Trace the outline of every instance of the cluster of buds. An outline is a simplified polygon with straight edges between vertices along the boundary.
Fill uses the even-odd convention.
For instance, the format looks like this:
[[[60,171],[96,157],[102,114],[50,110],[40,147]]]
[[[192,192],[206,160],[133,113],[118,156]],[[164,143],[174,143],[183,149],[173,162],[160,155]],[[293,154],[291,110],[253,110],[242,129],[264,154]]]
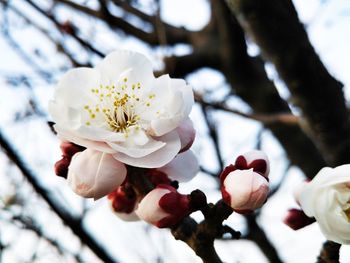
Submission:
[[[192,204],[192,200],[190,195],[180,194],[177,190],[178,182],[184,182],[190,180],[193,175],[197,174],[198,165],[193,155],[190,152],[181,154],[175,158],[173,162],[161,168],[146,170],[144,176],[156,187],[142,198],[137,196],[127,179],[120,187],[108,195],[112,209],[118,217],[125,221],[135,221],[141,219],[160,228],[171,227],[175,225],[192,212],[195,210]],[[191,165],[179,171],[177,163],[183,163],[184,159]]]
[[[198,200],[191,195],[185,195],[177,192],[178,182],[186,182],[192,179],[198,171],[198,164],[194,154],[188,150],[177,155],[173,161],[162,167],[158,168],[146,169],[140,170],[147,179],[155,188],[144,196],[138,195],[128,177],[123,178],[123,182],[118,182],[119,186],[111,190],[110,188],[113,184],[103,187],[95,181],[91,186],[87,192],[92,192],[95,197],[100,198],[101,188],[103,193],[109,190],[108,199],[112,209],[117,216],[125,221],[135,221],[141,219],[160,228],[171,227],[177,224],[186,216],[199,209]],[[260,151],[250,151],[236,158],[235,163],[228,166],[224,169],[220,176],[222,197],[225,203],[238,213],[248,213],[262,206],[266,201],[269,189],[268,179],[269,169],[269,163],[266,155]],[[56,174],[69,180],[71,172],[74,168],[70,161],[74,158],[81,158],[83,147],[67,142],[62,142],[61,147],[63,155],[61,160],[56,163],[55,168]],[[201,204],[206,204],[205,194],[200,196]],[[87,167],[87,172],[91,173],[91,167]],[[69,182],[73,189],[75,182]],[[120,167],[114,167],[111,171],[122,168]],[[92,172],[98,174],[98,170]]]
[[[246,153],[236,158],[235,163],[228,166],[224,169],[220,176],[222,197],[225,203],[231,207],[235,212],[243,214],[251,212],[256,209],[261,207],[266,201],[268,196],[269,188],[268,176],[269,172],[269,162],[266,154],[261,151],[254,150]]]
[[[101,175],[100,171],[94,169],[96,163],[99,163],[99,155],[94,152],[90,153],[89,150],[75,144],[68,142],[62,142],[60,147],[62,151],[62,159],[55,163],[55,173],[59,176],[65,178],[76,193],[88,197],[92,196],[96,199],[103,197],[106,193],[112,209],[118,217],[125,221],[135,221],[141,219],[154,225],[160,227],[170,227],[174,225],[191,212],[189,195],[183,195],[176,191],[179,182],[186,182],[192,179],[198,173],[198,163],[196,158],[192,151],[189,150],[180,152],[169,164],[159,168],[145,169],[140,169],[142,176],[146,177],[155,188],[144,197],[138,196],[128,178],[115,176],[113,182],[106,180],[101,180],[101,176],[105,176],[106,172]],[[125,167],[112,167],[116,162],[111,161],[105,163],[114,164],[110,167],[105,167],[108,173],[117,173]],[[80,166],[79,170],[83,169],[85,173],[79,173],[82,175],[80,182],[76,181],[78,177],[73,173],[79,169],[75,166]],[[117,179],[119,187],[110,189],[115,185]],[[80,187],[84,179],[85,188]],[[188,141],[183,147],[190,147]],[[85,163],[84,169],[79,163]],[[90,160],[85,160],[87,155]]]

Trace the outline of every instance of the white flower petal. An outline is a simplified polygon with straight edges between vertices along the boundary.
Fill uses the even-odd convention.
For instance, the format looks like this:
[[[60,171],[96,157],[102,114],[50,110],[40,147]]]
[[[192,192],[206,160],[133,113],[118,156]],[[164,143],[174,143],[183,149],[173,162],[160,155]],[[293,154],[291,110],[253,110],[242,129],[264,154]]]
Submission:
[[[82,125],[77,129],[73,131],[74,133],[79,134],[85,139],[101,141],[118,142],[123,142],[126,140],[124,134],[117,132],[113,132],[109,130],[97,127],[89,126]]]
[[[150,132],[152,135],[159,136],[163,135],[168,132],[176,128],[179,124],[182,119],[182,116],[178,115],[176,116],[171,117],[173,118],[167,118],[152,120],[151,123],[151,128]]]
[[[109,154],[104,153],[88,149],[87,149],[82,152],[76,153],[72,159],[68,171],[67,181],[75,193],[84,197],[98,199],[108,194],[118,187],[125,179],[127,171],[125,165],[117,161]]]
[[[183,110],[182,114],[186,116],[190,114],[192,107],[194,103],[194,98],[193,91],[191,86],[186,84],[186,82],[182,79],[173,79],[174,86],[182,92],[183,102],[184,108],[181,110]]]
[[[69,70],[61,79],[58,83],[57,88],[54,95],[54,99],[65,103],[65,105],[75,108],[80,108],[88,102],[88,101],[95,100],[90,91],[92,88],[96,88],[100,85],[100,81],[101,77],[99,71],[95,69],[91,68],[86,68],[82,67]]]
[[[70,127],[71,129],[75,129],[79,127],[81,124],[81,115],[80,111],[71,107],[65,105],[64,102],[60,101],[56,101],[50,100],[48,108],[49,112],[54,120],[58,123],[64,126]]]
[[[170,179],[175,180],[179,182],[187,182],[194,178],[198,172],[199,170],[199,165],[196,157],[193,152],[190,150],[183,153],[178,154],[171,162],[164,166],[158,169],[159,170],[165,173]]]
[[[151,121],[150,133],[153,135],[160,136],[176,128],[182,120],[186,119],[194,102],[193,97],[193,92],[190,86],[186,85],[185,81],[177,79],[171,79],[167,74],[158,78],[155,83],[155,91],[154,89],[156,95],[155,100],[151,102],[155,105],[155,109],[157,113],[155,117],[153,112],[147,112],[141,113],[141,118],[146,119]]]
[[[139,53],[125,50],[118,50],[111,53],[104,58],[96,67],[100,72],[101,72],[104,84],[113,84],[123,78],[127,76],[130,83],[140,83],[142,87],[146,88],[150,85],[153,78],[154,78],[152,65],[150,61],[143,55]]]
[[[180,124],[177,128],[176,130],[178,133],[180,137],[181,145],[181,152],[186,151],[191,147],[195,138],[196,132],[193,126],[193,123],[191,119],[189,118],[188,118],[183,121]]]
[[[140,129],[132,129],[132,135],[131,135],[133,140],[136,145],[142,146],[146,144],[150,141],[150,139],[144,131]]]
[[[156,139],[163,141],[165,145],[161,148],[153,153],[140,158],[134,158],[125,154],[119,152],[113,155],[116,159],[126,164],[137,167],[152,168],[157,168],[165,165],[171,161],[175,157],[179,151],[181,146],[179,136],[176,131],[174,131]]]
[[[59,139],[75,143],[75,144],[79,145],[95,150],[107,153],[112,153],[116,152],[106,143],[101,141],[94,141],[86,139],[84,139],[78,136],[71,132],[61,128],[61,127],[57,125],[53,125],[57,133],[57,135]]]
[[[143,145],[137,145],[133,144],[131,145],[125,144],[119,143],[121,144],[107,142],[108,145],[117,152],[119,153],[124,154],[133,158],[140,158],[148,155],[160,149],[166,145],[166,143],[161,141],[162,140],[154,140],[150,138],[147,144]]]

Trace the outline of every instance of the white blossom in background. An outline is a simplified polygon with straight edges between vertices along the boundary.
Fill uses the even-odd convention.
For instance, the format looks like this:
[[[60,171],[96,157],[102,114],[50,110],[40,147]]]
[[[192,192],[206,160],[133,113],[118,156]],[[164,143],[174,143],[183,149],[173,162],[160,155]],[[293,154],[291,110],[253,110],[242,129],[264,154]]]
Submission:
[[[185,130],[193,132],[188,125],[184,126],[183,122],[188,122],[188,116],[194,102],[192,88],[181,79],[173,79],[166,75],[154,78],[151,62],[139,53],[119,50],[108,55],[94,68],[78,68],[68,71],[59,82],[52,101],[49,106],[49,111],[55,123],[55,128],[60,138],[82,146],[109,154],[122,163],[138,167],[152,168],[164,166],[172,160],[182,148],[190,144],[194,136],[177,128],[182,125]]]
[[[298,202],[307,216],[315,218],[319,225],[322,232],[327,239],[342,244],[350,244],[350,165],[348,164],[333,168],[325,167],[308,183],[303,183],[302,187],[297,190],[296,197]]]

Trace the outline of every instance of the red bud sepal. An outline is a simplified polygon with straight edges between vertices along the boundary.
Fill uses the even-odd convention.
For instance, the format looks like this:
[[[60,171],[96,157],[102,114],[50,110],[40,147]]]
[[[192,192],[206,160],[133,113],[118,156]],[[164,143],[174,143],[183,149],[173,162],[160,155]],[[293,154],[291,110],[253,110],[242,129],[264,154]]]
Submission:
[[[284,220],[283,221],[285,224],[294,230],[298,230],[315,222],[317,221],[313,218],[312,217],[308,217],[302,210],[293,208],[289,210]]]
[[[174,226],[182,220],[186,216],[191,213],[189,202],[190,204],[189,196],[178,193],[174,187],[168,185],[160,184],[154,189],[145,196],[140,203],[136,213],[140,218],[147,222],[160,228],[165,228]]]

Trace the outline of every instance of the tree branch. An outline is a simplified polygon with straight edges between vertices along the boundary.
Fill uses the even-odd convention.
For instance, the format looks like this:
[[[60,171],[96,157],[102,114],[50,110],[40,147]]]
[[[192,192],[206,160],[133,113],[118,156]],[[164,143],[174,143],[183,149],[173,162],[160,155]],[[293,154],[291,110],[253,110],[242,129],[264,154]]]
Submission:
[[[246,237],[249,240],[251,240],[255,242],[266,256],[269,260],[269,261],[274,263],[278,263],[282,262],[275,247],[273,246],[267,237],[265,233],[256,222],[256,217],[253,213],[249,215],[245,215],[245,217],[247,221],[249,231]]]
[[[217,110],[220,110],[238,115],[245,118],[253,120],[258,121],[266,125],[271,124],[282,124],[294,126],[292,125],[298,125],[299,119],[298,117],[290,113],[262,114],[257,113],[257,114],[254,113],[250,114],[239,111],[231,108],[226,105],[225,102],[208,102],[199,94],[195,92],[195,101],[205,106],[207,106]]]
[[[209,117],[210,111],[209,113],[210,109],[209,107],[202,104],[201,103],[201,107],[205,122],[209,131],[209,135],[211,139],[214,146],[215,154],[217,159],[218,165],[218,172],[222,171],[224,167],[224,161],[221,153],[220,146],[219,138],[215,124],[210,115]]]
[[[34,9],[50,20],[56,26],[58,30],[62,31],[62,24],[57,20],[55,16],[50,13],[52,12],[43,9],[38,5],[31,0],[27,0],[27,3],[31,5]],[[71,36],[80,44],[84,47],[91,51],[97,55],[101,57],[102,57],[106,56],[100,51],[93,46],[87,41],[86,41],[79,36],[78,35],[73,29],[69,34]]]
[[[119,29],[123,31],[127,34],[131,35],[138,38],[143,41],[151,45],[159,45],[159,39],[156,30],[152,32],[146,32],[138,28],[127,22],[123,19],[115,16],[108,12],[107,0],[100,10],[94,10],[87,7],[68,0],[56,0],[56,2],[64,4],[78,11],[94,17],[106,22],[112,28]],[[163,22],[164,27],[165,35],[166,33],[167,44],[188,43],[191,32],[183,28],[178,28]],[[128,12],[132,13],[132,14],[137,16],[141,19],[147,18],[146,21],[150,23],[156,29],[157,18],[154,16],[149,16],[145,14],[140,11],[136,12],[136,9],[125,3],[124,4],[120,3],[121,8],[126,8]],[[113,1],[117,4],[121,1]],[[128,8],[125,7],[128,5]]]
[[[275,114],[285,113],[290,114],[289,104],[280,97],[274,84],[267,76],[264,67],[264,63],[258,58],[249,57],[247,53],[247,48],[243,31],[237,21],[223,1],[218,1],[212,0],[212,8],[215,13],[216,24],[218,28],[217,32],[222,35],[220,43],[225,43],[225,47],[220,47],[221,57],[221,68],[231,86],[233,91],[252,107],[254,113]],[[312,178],[322,167],[326,166],[325,161],[314,144],[303,132],[299,126],[287,126],[280,123],[266,124],[266,125],[283,146],[292,164],[300,167],[307,177]]]
[[[228,218],[233,211],[230,207],[225,204],[222,200],[218,201],[215,205],[211,204],[207,204],[205,199],[200,199],[204,202],[199,209],[201,210],[205,218],[202,222],[198,223],[189,216],[186,217],[175,226],[170,229],[175,239],[180,240],[188,244],[203,261],[205,263],[220,263],[222,262],[216,252],[214,246],[214,242],[216,238],[221,238],[223,234],[228,231],[231,233],[232,237],[236,239],[240,237],[240,233],[228,228],[223,225],[223,221]],[[154,187],[144,175],[145,169],[128,166],[128,181],[134,188],[139,197],[143,197],[154,188]],[[195,198],[198,193],[202,198],[204,194],[200,190],[195,190],[190,194],[189,198]]]
[[[317,263],[339,263],[339,252],[341,245],[337,243],[330,241],[328,241],[324,243],[320,254],[317,260]]]
[[[350,162],[350,124],[348,112],[342,90],[342,84],[332,77],[326,69],[310,43],[304,28],[300,22],[293,4],[290,0],[268,0],[263,2],[255,0],[227,0],[231,8],[246,31],[262,49],[264,57],[274,64],[279,74],[287,85],[293,96],[293,102],[302,110],[307,126],[307,130],[319,147],[324,157],[331,166]]]
[[[8,9],[9,8],[17,15],[22,18],[23,18],[26,23],[31,25],[35,28],[43,35],[56,45],[57,50],[65,55],[71,62],[75,67],[83,66],[87,65],[83,65],[76,60],[68,50],[65,45],[57,40],[51,36],[50,32],[42,27],[38,24],[36,23],[28,17],[22,12],[13,6],[12,5],[8,5]]]

